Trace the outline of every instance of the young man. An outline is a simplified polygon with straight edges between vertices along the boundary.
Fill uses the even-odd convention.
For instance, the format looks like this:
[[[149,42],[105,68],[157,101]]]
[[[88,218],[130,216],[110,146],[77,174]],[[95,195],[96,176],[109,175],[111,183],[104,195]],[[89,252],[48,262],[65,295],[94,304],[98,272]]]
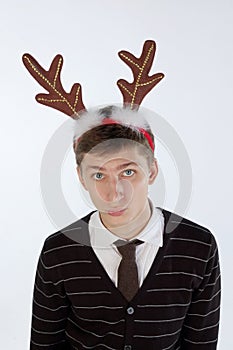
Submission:
[[[220,300],[220,273],[217,244],[213,235],[208,229],[164,209],[156,207],[148,196],[148,186],[155,182],[158,171],[157,163],[154,157],[154,137],[149,126],[138,111],[111,106],[96,111],[92,114],[85,112],[77,124],[78,131],[74,138],[74,149],[76,157],[78,177],[82,185],[89,194],[97,210],[48,237],[44,243],[37,267],[33,303],[30,350],[96,349],[129,350],[153,349],[160,350],[214,350],[217,346]],[[93,114],[98,122],[92,124]],[[137,122],[132,122],[136,116]]]

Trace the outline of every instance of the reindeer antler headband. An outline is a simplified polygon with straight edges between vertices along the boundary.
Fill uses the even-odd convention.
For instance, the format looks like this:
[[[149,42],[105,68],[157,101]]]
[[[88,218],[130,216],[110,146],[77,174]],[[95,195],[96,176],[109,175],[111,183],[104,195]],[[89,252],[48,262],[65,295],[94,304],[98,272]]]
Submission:
[[[68,93],[63,89],[60,76],[63,62],[63,59],[61,55],[56,55],[52,62],[48,71],[44,70],[36,60],[29,54],[23,54],[23,62],[29,72],[39,84],[47,90],[49,94],[40,94],[36,95],[36,100],[40,103],[58,110],[78,121],[86,117],[84,112],[87,112],[82,100],[82,91],[80,83],[75,83],[72,87],[70,92]],[[164,76],[164,73],[157,73],[151,76],[149,74],[154,59],[156,48],[155,41],[147,40],[144,44],[141,56],[138,58],[126,51],[119,51],[119,57],[131,68],[134,78],[132,84],[122,79],[118,80],[117,84],[123,96],[124,107],[130,108],[132,110],[137,110],[143,99],[147,95],[151,89],[157,85]],[[122,121],[122,118],[116,118],[112,119],[106,118],[96,121],[96,125],[117,123],[124,124],[124,123],[129,124],[126,120]],[[147,139],[153,151],[154,150],[154,146],[150,136],[144,128],[137,126],[137,122],[136,119],[133,123],[144,135]]]

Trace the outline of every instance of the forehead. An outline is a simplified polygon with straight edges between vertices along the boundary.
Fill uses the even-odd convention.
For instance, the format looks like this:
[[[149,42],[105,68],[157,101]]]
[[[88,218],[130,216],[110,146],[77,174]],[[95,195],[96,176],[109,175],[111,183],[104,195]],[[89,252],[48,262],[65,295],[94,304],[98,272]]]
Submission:
[[[142,167],[144,168],[146,163],[146,159],[143,155],[138,153],[136,149],[130,149],[128,150],[123,150],[118,152],[110,153],[112,154],[105,153],[101,154],[97,153],[87,153],[84,157],[82,163],[82,168],[87,169],[85,170],[90,169],[108,167],[113,167],[120,168],[121,165],[125,165],[130,164],[136,166]]]

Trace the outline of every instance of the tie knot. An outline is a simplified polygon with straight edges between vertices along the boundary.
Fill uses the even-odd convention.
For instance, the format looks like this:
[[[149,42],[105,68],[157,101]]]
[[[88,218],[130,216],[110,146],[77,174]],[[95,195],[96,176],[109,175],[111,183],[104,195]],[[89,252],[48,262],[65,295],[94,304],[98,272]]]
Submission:
[[[115,241],[114,243],[116,246],[118,250],[122,256],[124,258],[128,259],[132,258],[135,254],[136,245],[140,245],[140,244],[144,243],[144,242],[138,239],[136,239],[132,241],[127,242],[119,239],[120,240]]]

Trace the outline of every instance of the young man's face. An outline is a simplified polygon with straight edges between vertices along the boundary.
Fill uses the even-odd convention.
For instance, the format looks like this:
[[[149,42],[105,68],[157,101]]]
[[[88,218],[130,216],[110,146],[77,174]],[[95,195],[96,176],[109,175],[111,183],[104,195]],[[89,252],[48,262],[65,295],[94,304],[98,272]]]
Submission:
[[[149,167],[146,157],[138,153],[137,148],[131,148],[108,155],[101,155],[89,153],[85,155],[80,167],[77,167],[79,178],[84,188],[88,191],[94,205],[99,210],[102,222],[108,229],[113,231],[118,228],[123,228],[129,225],[139,224],[145,217],[145,211],[149,209],[148,196],[148,185],[152,184],[157,176],[158,170],[155,158]]]

